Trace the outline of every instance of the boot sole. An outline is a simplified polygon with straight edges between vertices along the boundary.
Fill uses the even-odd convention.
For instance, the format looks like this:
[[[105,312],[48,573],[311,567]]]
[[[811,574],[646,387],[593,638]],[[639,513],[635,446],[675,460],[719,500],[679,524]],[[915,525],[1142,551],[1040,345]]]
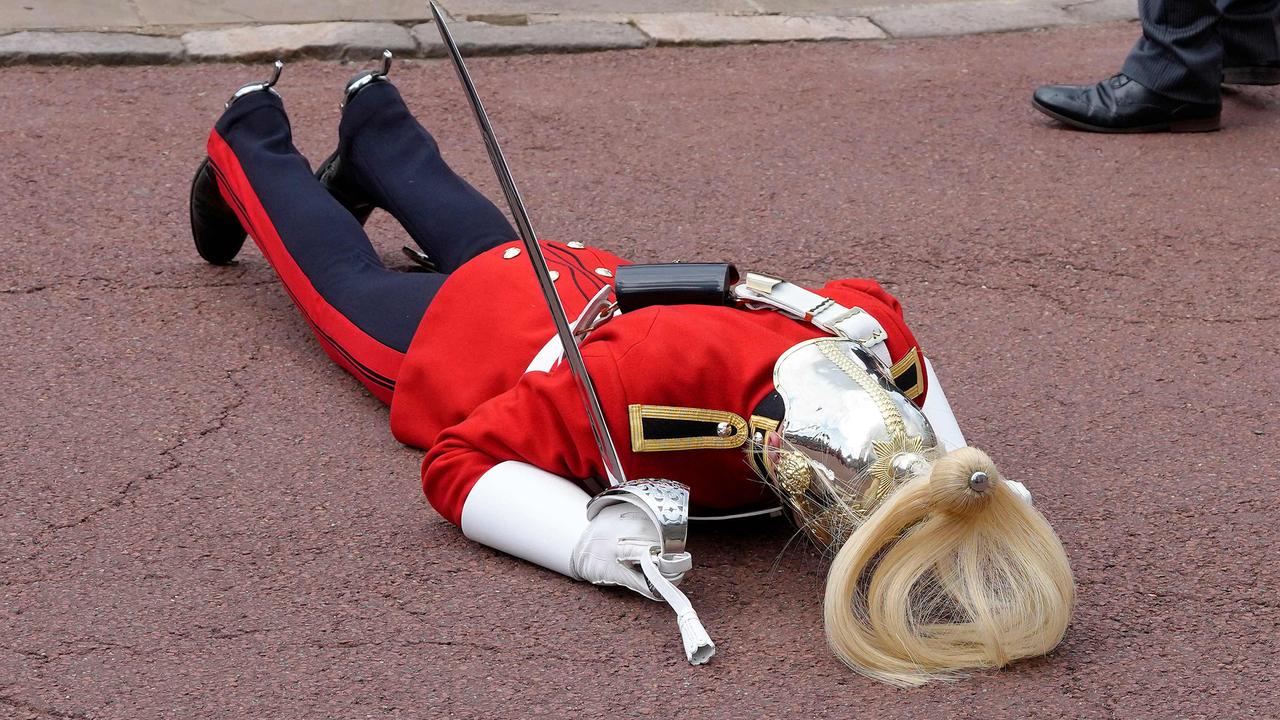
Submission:
[[[206,262],[216,265],[227,265],[232,263],[244,244],[247,234],[231,207],[223,199],[218,188],[214,169],[209,158],[205,157],[198,167],[192,181],[189,197],[189,214],[192,236],[197,252]]]
[[[1082,122],[1063,115],[1043,105],[1033,99],[1032,103],[1034,108],[1046,115],[1062,123],[1076,128],[1098,133],[1117,134],[1129,134],[1163,132],[1209,132],[1219,130],[1221,126],[1220,115],[1207,118],[1200,118],[1172,121],[1128,128],[1117,128],[1094,125]]]

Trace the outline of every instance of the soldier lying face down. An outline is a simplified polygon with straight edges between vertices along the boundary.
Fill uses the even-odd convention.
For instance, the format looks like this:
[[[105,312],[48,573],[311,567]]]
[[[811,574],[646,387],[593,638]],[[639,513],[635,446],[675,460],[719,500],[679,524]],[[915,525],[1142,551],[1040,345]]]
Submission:
[[[687,516],[738,516],[782,510],[812,539],[834,551],[823,604],[830,647],[855,670],[888,683],[907,685],[1047,653],[1062,639],[1073,603],[1073,578],[1061,543],[1022,485],[1003,477],[987,455],[967,446],[932,366],[905,322],[899,302],[871,279],[842,279],[812,291],[763,274],[740,280],[732,266],[634,266],[608,251],[574,242],[539,242],[557,294],[575,329],[621,468],[633,481],[605,489],[606,470],[584,404],[521,241],[501,212],[444,163],[434,138],[413,118],[383,67],[348,83],[336,150],[315,173],[293,146],[288,118],[272,81],[247,85],[236,93],[212,131],[191,191],[192,229],[198,253],[212,264],[231,263],[248,235],[256,242],[329,356],[390,407],[391,431],[404,443],[426,449],[421,482],[430,504],[471,539],[575,579],[625,587],[676,607],[690,662],[705,662],[715,650],[677,586],[691,571],[684,535]],[[427,267],[412,273],[384,268],[361,226],[375,207],[394,215],[420,248],[406,251]],[[672,287],[702,286],[704,291],[663,294],[666,275]]]

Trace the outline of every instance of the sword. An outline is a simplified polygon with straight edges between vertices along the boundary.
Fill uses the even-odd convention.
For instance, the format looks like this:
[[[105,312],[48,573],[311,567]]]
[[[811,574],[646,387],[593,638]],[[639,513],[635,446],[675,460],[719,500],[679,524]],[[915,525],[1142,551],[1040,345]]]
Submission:
[[[447,48],[483,136],[486,149],[514,219],[519,234],[549,309],[571,370],[581,394],[595,441],[600,452],[609,484],[614,487],[626,480],[593,383],[590,377],[565,311],[554,285],[544,256],[515,183],[485,111],[456,44],[437,4],[433,0],[430,4],[437,28]]]

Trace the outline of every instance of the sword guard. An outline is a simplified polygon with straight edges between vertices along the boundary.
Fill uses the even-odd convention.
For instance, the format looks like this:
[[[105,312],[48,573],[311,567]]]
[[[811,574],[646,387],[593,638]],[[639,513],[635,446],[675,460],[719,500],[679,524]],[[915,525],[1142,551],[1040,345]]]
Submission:
[[[668,557],[673,564],[679,562],[679,554],[683,553],[687,537],[689,498],[688,487],[678,482],[655,478],[646,480],[625,481],[601,492],[591,499],[587,506],[587,520],[593,519],[604,507],[622,502],[630,503],[644,510],[659,532],[661,543],[660,554]]]

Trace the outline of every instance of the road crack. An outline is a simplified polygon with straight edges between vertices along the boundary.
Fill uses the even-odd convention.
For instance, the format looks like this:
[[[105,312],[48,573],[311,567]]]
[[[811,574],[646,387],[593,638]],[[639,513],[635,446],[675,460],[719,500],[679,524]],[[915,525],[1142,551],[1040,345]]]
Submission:
[[[90,720],[91,716],[81,712],[65,711],[28,702],[9,695],[0,695],[0,705],[6,705],[18,710],[45,717],[74,719],[79,720]]]
[[[248,389],[239,381],[238,376],[247,371],[257,359],[256,351],[251,353],[242,365],[227,372],[227,379],[234,389],[234,396],[220,408],[218,414],[210,424],[194,432],[180,437],[176,441],[159,452],[166,461],[163,467],[151,471],[140,477],[131,479],[120,488],[112,499],[75,520],[62,523],[53,523],[49,525],[49,530],[58,531],[84,525],[106,511],[120,507],[140,485],[162,478],[183,466],[183,461],[177,457],[176,453],[193,440],[205,437],[224,429],[232,414],[241,407],[248,397]]]
[[[247,273],[242,273],[234,279],[228,281],[185,283],[159,282],[153,283],[135,283],[123,282],[119,279],[100,276],[83,276],[67,282],[39,284],[26,287],[13,287],[0,289],[0,295],[28,295],[44,292],[77,291],[88,289],[110,292],[143,292],[161,290],[197,290],[227,288],[249,288],[275,284],[279,282],[273,277],[258,279],[247,279]]]

